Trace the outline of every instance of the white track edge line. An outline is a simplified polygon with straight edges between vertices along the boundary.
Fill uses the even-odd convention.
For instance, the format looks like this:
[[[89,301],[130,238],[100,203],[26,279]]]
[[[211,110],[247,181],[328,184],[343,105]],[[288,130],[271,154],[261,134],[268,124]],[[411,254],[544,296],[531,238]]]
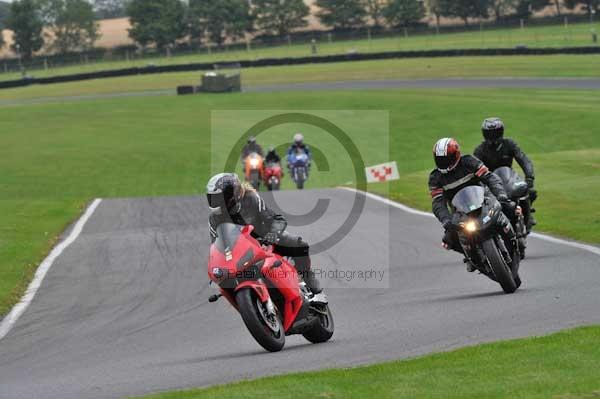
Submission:
[[[367,197],[412,214],[429,217],[434,217],[433,213],[430,213],[414,209],[402,204],[375,194],[349,187],[338,187],[340,188],[349,191],[361,193]],[[558,238],[544,234],[536,233],[531,233],[531,237],[549,242],[555,243],[587,251],[596,255],[600,256],[600,248],[595,246]]]
[[[34,298],[46,275],[56,259],[61,255],[63,251],[71,245],[78,237],[82,231],[85,225],[92,215],[100,203],[102,199],[95,199],[88,207],[84,213],[79,219],[74,226],[68,237],[51,250],[50,254],[44,259],[37,269],[34,278],[29,285],[25,293],[19,302],[13,307],[11,311],[0,323],[0,340],[5,337],[28,307]]]

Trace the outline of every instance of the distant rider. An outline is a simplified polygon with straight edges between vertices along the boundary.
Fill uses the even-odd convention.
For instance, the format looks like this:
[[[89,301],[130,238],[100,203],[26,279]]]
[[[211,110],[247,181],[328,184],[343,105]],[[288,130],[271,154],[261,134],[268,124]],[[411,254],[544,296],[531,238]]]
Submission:
[[[303,151],[308,157],[308,164],[309,168],[312,159],[312,155],[309,146],[304,143],[304,137],[300,132],[294,135],[292,144],[288,150],[287,154],[288,162],[288,167],[290,167],[289,161],[291,156],[299,151]]]
[[[433,149],[433,156],[437,168],[432,171],[429,178],[429,188],[432,200],[432,211],[442,224],[445,231],[443,242],[445,248],[463,253],[458,234],[458,228],[452,220],[453,209],[451,203],[455,195],[462,189],[469,186],[480,186],[484,183],[496,197],[501,204],[505,214],[513,214],[516,206],[508,198],[500,178],[489,171],[487,167],[476,157],[469,155],[461,156],[460,147],[457,141],[452,138],[443,138],[436,143]],[[507,237],[511,243],[515,241],[515,234],[506,216],[502,215],[504,221],[499,221],[508,228]],[[470,273],[476,269],[468,263],[467,269]]]
[[[266,155],[265,160],[266,164],[278,164],[282,161],[280,157],[277,153],[274,147],[269,147],[268,151]]]
[[[254,189],[247,184],[242,184],[235,173],[221,173],[212,177],[207,184],[207,198],[211,212],[209,218],[209,226],[211,242],[215,241],[217,237],[217,227],[222,223],[233,223],[239,225],[252,225],[254,229],[251,235],[265,244],[273,244],[274,252],[282,256],[291,257],[294,261],[296,269],[312,292],[316,294],[322,292],[319,283],[311,269],[311,262],[309,254],[309,245],[300,237],[286,232],[287,222],[282,215],[277,214],[267,207],[264,201]]]
[[[242,151],[241,157],[242,163],[251,153],[256,153],[263,157],[264,155],[262,147],[257,143],[256,138],[257,137],[251,136],[250,136],[247,143],[244,147]]]
[[[503,121],[499,118],[488,118],[483,121],[482,130],[484,141],[475,149],[474,154],[479,159],[489,168],[493,171],[500,167],[506,166],[512,168],[513,160],[516,160],[523,170],[529,190],[530,204],[525,204],[523,211],[527,224],[527,230],[530,231],[532,226],[537,225],[532,213],[536,211],[530,206],[537,199],[537,192],[534,188],[534,183],[535,177],[533,164],[527,156],[520,148],[515,141],[509,138],[504,138],[504,133],[505,127]]]

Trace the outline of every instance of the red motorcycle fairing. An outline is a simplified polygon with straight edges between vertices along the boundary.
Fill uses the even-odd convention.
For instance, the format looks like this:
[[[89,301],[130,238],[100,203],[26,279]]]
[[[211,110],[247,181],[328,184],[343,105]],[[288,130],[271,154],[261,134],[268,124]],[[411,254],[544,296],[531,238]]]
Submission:
[[[211,245],[209,254],[208,273],[210,280],[218,284],[225,283],[231,283],[236,285],[224,288],[220,286],[221,292],[237,310],[237,305],[233,293],[245,288],[254,290],[262,303],[266,302],[270,299],[269,288],[265,282],[260,279],[252,268],[262,262],[260,268],[261,273],[275,289],[279,291],[284,300],[283,309],[279,309],[283,317],[283,325],[286,332],[291,328],[302,307],[304,299],[300,292],[297,272],[293,266],[280,256],[272,252],[272,248],[264,248],[250,235],[253,230],[253,226],[241,226],[229,225],[223,228],[222,234],[228,234],[227,239],[219,239]]]
[[[210,280],[217,283],[230,279],[240,279],[244,277],[244,271],[250,266],[255,264],[269,256],[262,248],[255,239],[250,236],[253,226],[246,226],[237,231],[238,236],[228,242],[216,242],[212,244],[209,252],[208,273]]]
[[[274,254],[272,257],[266,259],[262,269],[262,273],[273,285],[280,292],[284,299],[283,320],[284,330],[287,332],[292,326],[298,315],[304,302],[304,298],[300,293],[298,282],[298,275],[295,268],[279,256]]]
[[[264,172],[264,177],[265,183],[269,184],[268,183],[271,177],[277,177],[280,181],[283,175],[283,171],[280,165],[278,164],[270,164],[265,167]]]

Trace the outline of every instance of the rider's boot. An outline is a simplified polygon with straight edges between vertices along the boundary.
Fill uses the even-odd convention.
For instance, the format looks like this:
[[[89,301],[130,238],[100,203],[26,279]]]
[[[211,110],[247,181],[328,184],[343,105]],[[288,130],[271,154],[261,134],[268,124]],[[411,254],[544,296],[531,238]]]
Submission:
[[[322,292],[322,289],[319,282],[314,273],[311,269],[305,274],[304,281],[305,281],[307,286],[314,294],[318,294]]]
[[[311,262],[308,256],[294,258],[295,265],[296,269],[306,284],[313,294],[317,294],[323,292],[319,282],[316,277],[314,272],[311,269]]]
[[[471,273],[476,271],[477,270],[475,266],[469,259],[465,257],[463,260],[463,261],[466,265],[467,269],[467,272]]]
[[[532,227],[538,224],[533,214],[537,211],[536,210],[535,208],[531,207],[530,212],[530,223],[531,227]]]
[[[459,253],[464,256],[463,261],[467,266],[467,272],[473,272],[477,270],[475,266],[469,260],[465,255],[462,247],[459,243],[455,241],[450,233],[446,232],[442,240],[442,247],[447,250],[451,250]]]

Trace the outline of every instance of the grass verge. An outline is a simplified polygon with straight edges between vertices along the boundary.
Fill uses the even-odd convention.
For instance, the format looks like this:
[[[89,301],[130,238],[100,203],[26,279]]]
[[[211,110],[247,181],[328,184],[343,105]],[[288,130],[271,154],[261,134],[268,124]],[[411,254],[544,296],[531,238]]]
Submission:
[[[600,55],[553,55],[547,56],[464,57],[452,58],[434,58],[316,64],[280,67],[249,68],[242,71],[243,85],[250,86],[312,82],[360,80],[456,78],[507,77],[583,78],[600,78]],[[87,95],[169,89],[173,90],[180,85],[199,84],[201,72],[185,72],[115,78],[49,85],[37,85],[21,88],[0,90],[0,101]]]
[[[600,383],[598,367],[600,360],[600,348],[597,344],[600,337],[600,327],[585,327],[541,337],[522,339],[482,345],[406,360],[347,369],[338,369],[271,377],[202,389],[158,394],[148,396],[144,399],[173,399],[248,398],[269,397],[276,393],[279,398],[471,398],[521,398],[536,399],[556,398],[569,399],[597,398],[600,394]]]

